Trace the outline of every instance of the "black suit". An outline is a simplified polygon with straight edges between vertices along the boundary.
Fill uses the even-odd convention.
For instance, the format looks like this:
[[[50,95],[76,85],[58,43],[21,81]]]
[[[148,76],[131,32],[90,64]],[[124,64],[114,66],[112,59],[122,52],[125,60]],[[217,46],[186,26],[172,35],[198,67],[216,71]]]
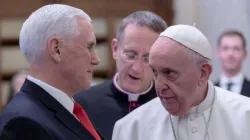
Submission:
[[[244,79],[241,91],[241,95],[248,96],[246,97],[250,97],[250,83],[245,77]],[[220,87],[220,83],[218,82],[219,81],[215,82],[215,85],[219,87]]]
[[[101,84],[96,86],[94,86],[87,90],[81,92],[75,96],[74,97],[75,101],[76,101],[83,106],[89,116],[90,119],[93,124],[96,128],[102,135],[105,140],[111,140],[112,136],[113,128],[117,120],[118,120],[125,116],[132,111],[140,106],[153,99],[156,97],[156,91],[154,85],[149,92],[145,94],[140,96],[138,100],[136,102],[130,102],[129,103],[127,94],[123,93],[116,88],[113,82],[113,80],[108,80]]]
[[[0,119],[0,139],[3,140],[94,140],[93,136],[89,133],[73,115],[48,93],[39,86],[32,82],[26,79],[26,80],[20,91],[13,99],[5,108],[1,114]]]

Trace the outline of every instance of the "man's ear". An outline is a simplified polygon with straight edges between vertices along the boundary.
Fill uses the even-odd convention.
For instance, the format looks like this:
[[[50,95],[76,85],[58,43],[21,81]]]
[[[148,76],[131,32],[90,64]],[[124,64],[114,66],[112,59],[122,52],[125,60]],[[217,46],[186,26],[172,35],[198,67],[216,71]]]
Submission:
[[[57,63],[61,61],[60,50],[60,45],[62,45],[57,38],[53,38],[49,39],[47,46],[49,57],[50,55],[52,59]]]
[[[116,38],[114,38],[111,43],[112,51],[113,57],[116,61],[117,58],[118,52],[118,42]]]
[[[202,64],[201,63],[200,72],[201,72],[200,75],[199,85],[203,85],[206,84],[209,79],[212,72],[212,66],[210,64],[206,63]]]

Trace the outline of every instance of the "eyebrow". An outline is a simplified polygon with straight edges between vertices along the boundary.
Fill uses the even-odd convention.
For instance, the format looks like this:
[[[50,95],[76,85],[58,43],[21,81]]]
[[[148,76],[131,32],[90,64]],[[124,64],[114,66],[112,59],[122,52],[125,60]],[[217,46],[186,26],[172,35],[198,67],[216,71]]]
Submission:
[[[163,71],[172,71],[177,72],[177,70],[176,69],[168,68],[163,68]]]
[[[134,51],[136,50],[128,49],[124,49],[124,52],[129,53],[133,53],[138,54],[138,52]],[[145,53],[147,54],[143,54],[142,56],[147,57],[149,56],[149,53]],[[139,53],[139,54],[140,54],[141,53]]]
[[[160,67],[160,71],[164,71],[162,72],[166,71],[170,71],[178,73],[178,70],[170,68]],[[154,69],[152,65],[149,64],[149,67],[152,69]]]
[[[124,52],[129,53],[138,53],[136,51],[128,49],[124,49]]]

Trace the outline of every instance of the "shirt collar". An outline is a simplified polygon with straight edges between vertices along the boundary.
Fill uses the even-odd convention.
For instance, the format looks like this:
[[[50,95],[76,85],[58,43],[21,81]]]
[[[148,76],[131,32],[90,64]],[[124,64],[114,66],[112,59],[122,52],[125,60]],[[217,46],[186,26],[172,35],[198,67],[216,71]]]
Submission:
[[[208,89],[206,98],[198,105],[192,108],[191,108],[190,112],[191,114],[194,113],[198,113],[198,114],[202,113],[206,110],[212,105],[215,94],[215,91],[213,83],[210,81],[208,81]]]
[[[243,72],[242,74],[241,72],[236,75],[230,78],[228,78],[225,74],[221,74],[220,83],[220,84],[224,85],[228,83],[229,82],[233,82],[235,84],[241,84],[243,82],[244,78]]]
[[[27,75],[27,79],[36,84],[42,88],[47,92],[54,98],[63,106],[72,114],[73,114],[74,103],[72,98],[67,95],[67,94],[60,90],[56,88],[51,86],[44,82],[29,75],[28,77]]]
[[[129,102],[130,101],[137,101],[140,95],[143,95],[149,92],[153,86],[153,80],[151,83],[150,87],[145,91],[140,93],[136,93],[136,94],[128,92],[124,90],[119,86],[117,82],[119,73],[116,73],[115,77],[114,75],[114,80],[113,81],[116,88],[123,93],[128,95]]]

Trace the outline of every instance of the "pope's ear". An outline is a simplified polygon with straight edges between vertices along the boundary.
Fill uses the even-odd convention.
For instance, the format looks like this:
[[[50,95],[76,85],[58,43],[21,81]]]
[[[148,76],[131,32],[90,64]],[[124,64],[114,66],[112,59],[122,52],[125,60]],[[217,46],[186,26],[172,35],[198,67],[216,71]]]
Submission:
[[[200,79],[198,84],[201,85],[207,84],[207,82],[209,79],[212,72],[212,66],[210,64],[206,63],[202,64],[201,63],[200,72]]]

